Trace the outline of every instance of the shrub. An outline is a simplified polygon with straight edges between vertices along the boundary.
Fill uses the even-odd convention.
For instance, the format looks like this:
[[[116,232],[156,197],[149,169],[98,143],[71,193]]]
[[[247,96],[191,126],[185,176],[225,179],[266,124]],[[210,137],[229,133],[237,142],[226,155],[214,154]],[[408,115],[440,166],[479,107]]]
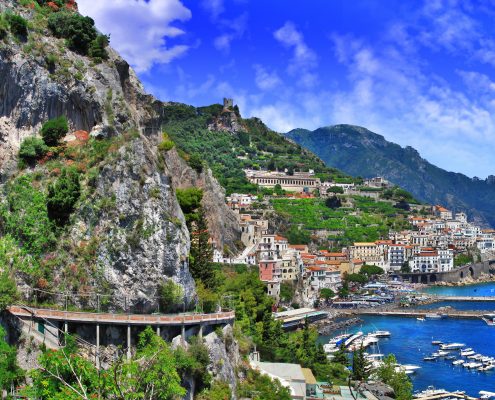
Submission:
[[[196,171],[196,172],[201,173],[203,169],[203,161],[201,156],[197,153],[194,153],[190,155],[188,162],[189,166]]]
[[[22,17],[22,16],[14,14],[6,14],[6,18],[10,28],[10,30],[14,35],[18,36],[23,37],[27,36],[28,32],[28,25],[27,20]]]
[[[0,40],[2,40],[7,36],[9,28],[9,25],[4,15],[5,14],[0,14]]]
[[[193,213],[200,205],[203,195],[203,191],[200,189],[192,187],[193,188],[181,189],[176,189],[176,196],[182,210],[185,215]]]
[[[41,130],[41,134],[45,143],[50,146],[54,146],[58,145],[60,139],[66,135],[69,129],[67,120],[65,116],[61,116],[61,117],[50,120],[43,124]]]
[[[34,163],[37,160],[43,157],[47,152],[48,148],[44,142],[41,138],[33,137],[29,137],[24,140],[21,144],[19,152],[19,157],[24,161],[30,164]]]
[[[15,282],[13,278],[7,271],[0,272],[0,311],[4,310],[9,306],[13,304],[17,297],[17,288]]]
[[[160,285],[159,290],[160,304],[161,310],[167,312],[171,312],[176,311],[179,307],[183,299],[184,293],[182,286],[177,284],[171,280],[167,280]]]
[[[108,36],[104,35],[98,35],[91,43],[89,47],[88,54],[93,59],[98,63],[104,60],[108,60],[108,54],[106,48],[109,44],[109,40]]]
[[[39,255],[47,251],[54,244],[54,237],[51,229],[52,225],[48,217],[46,203],[46,199],[43,193],[35,188],[32,183],[33,175],[23,175],[7,185],[6,206],[2,213],[2,222],[5,232],[11,234],[19,243],[26,252],[33,255]]]
[[[47,67],[50,72],[53,72],[55,69],[56,65],[58,62],[58,58],[55,54],[51,53],[47,55],[46,54],[45,60]]]
[[[69,169],[65,168],[62,171],[60,176],[54,184],[49,187],[47,202],[47,206],[49,218],[58,224],[63,225],[67,222],[70,215],[73,212],[75,204],[79,198],[80,194],[80,187],[79,176],[76,170],[72,168]]]
[[[84,55],[88,55],[92,42],[96,40],[98,36],[98,34],[94,26],[94,20],[89,17],[85,17],[78,14],[64,11],[50,15],[48,22],[48,26],[55,36],[59,38],[65,38],[70,49]],[[97,45],[95,45],[96,50]]]

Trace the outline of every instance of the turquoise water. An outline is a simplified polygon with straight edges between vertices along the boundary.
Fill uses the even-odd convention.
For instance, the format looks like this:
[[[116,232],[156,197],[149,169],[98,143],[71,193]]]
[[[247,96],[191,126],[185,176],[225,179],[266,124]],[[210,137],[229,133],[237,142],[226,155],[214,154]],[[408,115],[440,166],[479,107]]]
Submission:
[[[414,309],[435,309],[441,307],[451,307],[457,310],[471,310],[488,311],[490,312],[495,311],[495,302],[481,302],[475,301],[469,302],[447,301],[443,301],[414,307]]]
[[[426,288],[424,292],[445,296],[495,296],[495,282],[490,282],[481,284],[471,285],[455,287],[448,287],[438,286]]]
[[[348,332],[383,330],[391,331],[391,338],[381,339],[377,348],[368,350],[370,352],[391,353],[395,354],[399,363],[417,365],[422,367],[411,377],[415,391],[426,389],[429,385],[450,390],[465,390],[468,395],[477,397],[480,390],[495,391],[495,370],[484,372],[472,371],[460,366],[453,366],[451,361],[440,359],[436,361],[423,361],[423,358],[439,348],[431,344],[431,340],[440,340],[444,342],[459,342],[486,356],[495,356],[495,326],[488,326],[480,319],[450,319],[418,321],[414,318],[400,317],[370,316],[363,316],[364,325],[354,327]],[[474,296],[495,296],[495,283],[458,287],[441,287],[429,288],[427,292],[443,295]],[[427,307],[435,307],[448,305],[461,310],[495,310],[495,302],[442,302]],[[322,342],[327,342],[330,337],[322,337]],[[451,353],[458,356],[458,352]]]

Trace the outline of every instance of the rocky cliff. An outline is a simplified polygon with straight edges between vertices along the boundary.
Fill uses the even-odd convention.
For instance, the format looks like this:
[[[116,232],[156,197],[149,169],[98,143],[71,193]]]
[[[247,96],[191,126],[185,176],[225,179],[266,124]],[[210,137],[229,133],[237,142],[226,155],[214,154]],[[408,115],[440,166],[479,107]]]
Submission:
[[[54,38],[44,23],[35,18],[36,11],[9,0],[0,3],[0,12],[10,9],[32,22],[27,37],[21,40],[9,36],[0,43],[0,176],[3,184],[22,174],[41,173],[40,189],[45,193],[63,166],[75,165],[82,174],[83,192],[68,226],[59,235],[57,247],[53,254],[64,254],[57,262],[41,260],[41,264],[50,264],[50,290],[103,291],[111,298],[111,306],[118,308],[138,306],[144,311],[156,308],[159,284],[169,279],[182,286],[185,304],[195,300],[194,282],[188,268],[189,234],[173,187],[198,186],[204,189],[203,204],[212,235],[217,243],[234,249],[239,235],[235,217],[224,205],[224,191],[208,169],[199,176],[178,157],[171,155],[165,162],[158,156],[156,145],[160,139],[162,121],[166,117],[162,103],[146,94],[130,65],[109,47],[107,60],[99,64],[67,48],[63,39]],[[90,132],[93,141],[113,142],[105,155],[87,170],[87,159],[73,157],[74,150],[60,151],[48,162],[20,171],[17,167],[17,153],[24,138],[37,135],[42,124],[50,118],[67,116],[71,132],[78,130]],[[93,151],[88,143],[79,143],[78,154]],[[47,254],[45,258],[50,260],[56,256]],[[49,64],[47,55],[56,61]],[[69,135],[65,140],[70,142],[74,135]]]

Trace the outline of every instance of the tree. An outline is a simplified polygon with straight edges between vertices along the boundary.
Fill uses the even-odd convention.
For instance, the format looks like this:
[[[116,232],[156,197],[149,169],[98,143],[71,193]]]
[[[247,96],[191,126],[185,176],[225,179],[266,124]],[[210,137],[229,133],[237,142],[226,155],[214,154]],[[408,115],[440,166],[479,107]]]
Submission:
[[[401,273],[410,273],[411,271],[411,269],[408,261],[406,261],[402,264],[401,269]]]
[[[404,371],[396,370],[397,362],[394,355],[390,354],[384,360],[383,364],[379,366],[375,372],[376,377],[382,382],[389,385],[394,389],[395,397],[398,400],[412,400],[412,384],[409,378]]]
[[[407,211],[410,211],[410,206],[408,202],[404,200],[401,200],[394,205],[395,208]]]
[[[106,49],[109,43],[109,37],[105,35],[98,35],[90,44],[88,52],[89,56],[94,59],[95,62],[100,62],[108,59],[108,53]]]
[[[372,276],[376,275],[380,275],[384,274],[384,270],[380,267],[374,265],[370,265],[364,264],[361,268],[359,272],[361,274],[365,274],[368,278],[368,279]]]
[[[334,357],[332,360],[333,363],[337,363],[342,365],[346,367],[349,365],[349,360],[347,355],[345,346],[344,342],[342,342],[339,347],[338,351],[334,353]]]
[[[17,365],[17,353],[15,347],[9,345],[5,340],[6,334],[4,328],[0,325],[0,391],[10,389],[11,385],[20,383],[24,376],[22,369]]]
[[[208,289],[215,286],[215,276],[213,266],[213,249],[209,241],[210,238],[206,219],[202,208],[198,209],[196,222],[192,225],[190,255],[190,270],[194,279],[200,279]]]
[[[9,306],[13,304],[15,300],[18,296],[16,284],[14,278],[9,274],[7,270],[3,270],[0,274],[0,311],[4,310]],[[7,266],[3,265],[2,267],[4,268]]]
[[[33,137],[28,138],[24,139],[20,146],[19,152],[19,156],[22,160],[31,165],[37,160],[43,157],[47,152],[48,148],[44,142],[41,138]]]
[[[15,35],[20,37],[24,37],[27,36],[28,32],[28,24],[26,19],[19,15],[10,13],[6,13],[6,19],[10,27],[11,32]]]
[[[291,302],[293,298],[295,293],[295,289],[293,284],[294,283],[285,281],[281,283],[280,288],[280,299],[285,302]]]
[[[201,173],[203,170],[203,160],[201,156],[197,153],[192,153],[194,154],[191,154],[188,160],[188,165],[198,173]]]
[[[326,300],[327,301],[335,296],[335,292],[332,290],[328,288],[322,288],[320,291],[320,297]]]
[[[94,20],[89,17],[85,17],[77,13],[62,11],[60,12],[51,14],[48,19],[48,26],[55,36],[59,38],[65,38],[70,49],[84,55],[88,55],[91,43],[99,36],[94,25]]]
[[[328,189],[327,190],[327,194],[333,193],[338,194],[342,194],[344,193],[344,189],[342,187],[338,186],[332,186]]]
[[[46,145],[51,146],[57,146],[61,138],[65,136],[69,132],[68,122],[65,116],[62,116],[57,118],[49,120],[43,124],[41,130],[41,134]]]
[[[326,199],[325,202],[326,207],[333,209],[339,208],[342,206],[342,202],[341,201],[337,196],[331,196]]]
[[[354,380],[360,381],[364,381],[368,378],[367,366],[368,368],[368,363],[365,357],[364,348],[361,344],[359,350],[353,352],[352,371],[352,376]]]
[[[159,286],[160,307],[162,311],[168,312],[172,312],[177,310],[179,306],[183,299],[184,293],[182,286],[178,285],[172,279],[168,279]]]
[[[339,293],[338,293],[340,298],[347,298],[349,295],[349,287],[348,282],[345,278],[342,285],[343,286],[339,289]],[[344,278],[348,277],[347,276],[347,274],[346,274]]]
[[[180,206],[184,214],[189,225],[189,223],[196,219],[196,211],[200,206],[203,195],[203,191],[199,188],[191,187],[192,188],[180,189],[176,189],[176,196]]]
[[[363,284],[369,281],[366,275],[359,273],[351,273],[353,274],[348,274],[344,277],[345,281],[350,282],[358,283]]]
[[[80,184],[78,172],[73,168],[64,168],[56,182],[49,187],[47,199],[47,207],[49,218],[54,221],[59,225],[63,225],[67,223],[70,215],[74,210],[75,205],[80,196]]]

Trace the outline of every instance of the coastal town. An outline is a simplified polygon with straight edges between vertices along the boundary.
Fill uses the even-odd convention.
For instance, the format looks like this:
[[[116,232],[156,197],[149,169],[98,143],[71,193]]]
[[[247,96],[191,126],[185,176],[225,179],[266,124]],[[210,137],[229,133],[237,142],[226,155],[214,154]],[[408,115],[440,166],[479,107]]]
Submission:
[[[329,289],[337,294],[346,275],[359,273],[364,265],[380,267],[386,274],[399,278],[401,274],[420,274],[449,272],[454,269],[456,258],[466,263],[486,260],[492,258],[495,250],[495,229],[485,229],[469,221],[465,213],[451,211],[440,205],[415,207],[422,210],[422,215],[414,212],[413,204],[408,220],[410,229],[390,230],[388,236],[372,242],[355,242],[350,246],[331,251],[306,244],[292,244],[270,226],[269,221],[265,216],[270,203],[262,200],[261,195],[233,193],[226,198],[227,205],[237,213],[241,234],[241,240],[245,248],[241,254],[231,257],[225,257],[220,249],[215,249],[214,262],[252,265],[258,267],[260,279],[266,284],[268,293],[279,302],[282,284],[297,285],[300,303],[310,306],[319,298],[321,289]],[[378,200],[380,191],[394,186],[381,176],[364,180],[362,185],[372,191],[358,191],[354,183],[321,182],[312,171],[306,173],[298,172],[256,171],[250,170],[245,172],[250,181],[264,188],[272,189],[281,188],[286,194],[280,195],[297,199],[334,196],[336,192],[343,198],[350,195],[367,196]],[[420,278],[414,283],[428,283]],[[471,258],[462,258],[469,253]]]

